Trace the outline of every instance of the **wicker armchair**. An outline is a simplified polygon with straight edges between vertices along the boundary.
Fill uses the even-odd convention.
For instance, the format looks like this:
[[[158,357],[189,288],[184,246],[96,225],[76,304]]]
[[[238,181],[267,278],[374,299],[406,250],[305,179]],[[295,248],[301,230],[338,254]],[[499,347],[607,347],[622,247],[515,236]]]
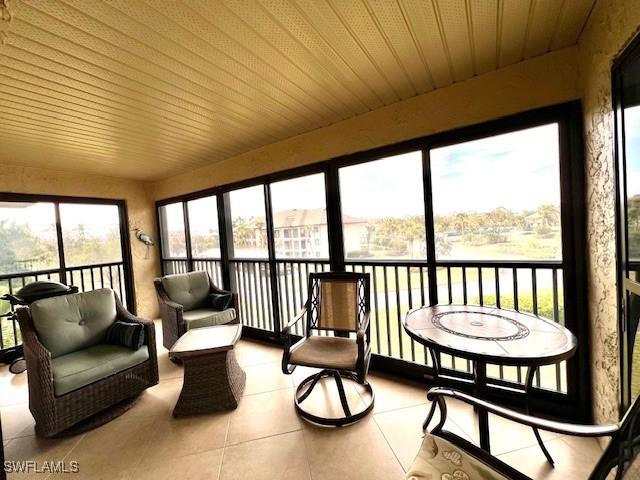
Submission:
[[[282,372],[290,375],[297,365],[320,368],[321,371],[306,378],[297,388],[294,400],[297,412],[304,418],[318,424],[330,426],[341,426],[351,424],[361,419],[370,412],[374,404],[374,396],[372,388],[366,379],[371,358],[369,317],[370,313],[370,291],[369,274],[345,272],[327,272],[309,274],[308,293],[309,297],[302,312],[283,329],[285,344],[282,362]],[[342,412],[337,416],[320,412],[314,413],[304,408],[303,404],[323,378],[332,378],[336,385],[339,396]],[[344,388],[344,380],[355,382],[364,388],[363,407],[354,411]],[[302,319],[306,319],[305,336],[292,346],[292,327]],[[333,332],[335,336],[328,336],[328,332]],[[314,330],[319,335],[311,335]]]
[[[127,311],[111,289],[101,289],[89,292],[40,300],[27,307],[18,308],[17,313],[23,341],[24,353],[27,365],[30,410],[36,422],[35,429],[37,434],[44,437],[52,437],[61,434],[89,429],[106,422],[124,411],[129,402],[147,388],[157,384],[159,380],[155,338],[155,328],[152,321],[139,318]],[[126,359],[122,365],[128,365],[123,369],[117,369],[108,362],[101,368],[112,369],[107,375],[70,391],[61,388],[55,373],[56,363],[60,358],[69,357],[69,353],[59,351],[59,344],[53,353],[45,344],[54,345],[53,341],[44,341],[41,327],[39,333],[34,322],[33,309],[45,309],[54,302],[58,302],[56,313],[67,307],[71,311],[66,318],[79,319],[78,323],[70,322],[76,330],[71,336],[88,329],[83,326],[91,321],[75,305],[80,305],[90,297],[102,296],[111,302],[111,315],[115,310],[115,320],[145,325],[145,346],[132,354],[126,347],[102,344],[99,330],[92,339],[80,333],[74,341],[84,344],[74,353],[95,348],[110,352],[111,356],[117,356],[119,347]],[[61,320],[57,324],[71,324],[58,316]],[[101,352],[93,351],[87,357],[95,356]],[[85,376],[79,383],[90,381]],[[55,333],[54,324],[48,334]],[[121,408],[109,409],[117,405]],[[67,303],[61,305],[60,299]]]
[[[168,275],[154,280],[162,320],[163,340],[163,346],[169,350],[178,339],[190,329],[199,327],[239,323],[238,295],[233,293],[230,308],[218,312],[206,305],[209,294],[226,294],[230,293],[215,286],[206,271],[198,271],[183,274]]]

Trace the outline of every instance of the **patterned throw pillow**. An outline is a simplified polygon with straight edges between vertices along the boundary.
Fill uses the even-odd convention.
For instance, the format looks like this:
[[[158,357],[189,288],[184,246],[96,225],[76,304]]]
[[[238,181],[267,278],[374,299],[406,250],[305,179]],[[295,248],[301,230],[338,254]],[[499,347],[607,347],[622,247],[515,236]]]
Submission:
[[[222,311],[227,309],[231,307],[232,301],[232,293],[212,293],[208,295],[209,302],[209,306],[213,309],[218,311]]]
[[[144,343],[145,337],[144,325],[137,323],[132,323],[117,321],[111,325],[107,331],[105,343],[120,345],[137,351]]]

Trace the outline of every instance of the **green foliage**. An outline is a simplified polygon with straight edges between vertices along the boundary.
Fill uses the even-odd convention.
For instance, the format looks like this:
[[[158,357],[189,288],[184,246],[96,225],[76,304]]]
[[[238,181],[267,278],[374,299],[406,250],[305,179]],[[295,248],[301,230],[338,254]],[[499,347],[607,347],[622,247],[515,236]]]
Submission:
[[[543,317],[554,320],[554,312],[553,289],[545,289],[537,291],[537,315]],[[520,294],[518,298],[518,308],[520,312],[534,313],[531,291],[526,294]],[[514,299],[512,295],[501,295],[500,300],[500,304],[501,308],[514,309]],[[484,305],[496,305],[496,296],[493,294],[489,295],[483,295]],[[560,304],[559,309],[559,317],[557,321],[564,322],[564,310]],[[469,299],[469,304],[479,304],[479,296],[474,296]],[[560,300],[563,293],[559,292]]]
[[[434,224],[437,232],[443,232],[456,233],[462,235],[486,234],[487,232],[497,234],[503,233],[506,229],[513,228],[531,230],[538,224],[548,227],[558,226],[560,222],[560,211],[558,206],[547,204],[539,206],[536,211],[515,212],[503,207],[499,207],[491,211],[475,213],[461,212],[445,216],[439,215],[434,216]]]
[[[422,241],[425,237],[425,230],[424,217],[420,216],[408,216],[404,217],[385,217],[375,223],[375,246],[379,248],[388,249],[392,255],[400,255],[408,253],[408,242],[412,242],[415,240]]]
[[[81,224],[73,230],[64,232],[63,239],[65,260],[68,265],[79,265],[112,262],[122,260],[121,253],[120,236],[118,230],[115,226],[107,232],[103,232],[98,236],[92,235],[87,232],[85,226]]]
[[[196,246],[199,253],[206,252],[210,250],[220,248],[220,240],[218,232],[211,232],[207,234],[192,235],[191,240],[195,256]]]
[[[538,236],[543,238],[547,238],[551,236],[552,234],[552,230],[549,226],[541,224],[535,228],[535,231]]]
[[[57,243],[54,235],[50,241],[33,233],[28,224],[17,224],[3,220],[0,224],[0,257],[0,272],[5,273],[50,268],[57,265]]]
[[[257,247],[266,248],[266,225],[264,219],[252,217],[246,219],[242,217],[236,217],[232,223],[234,242],[235,247]]]
[[[0,251],[0,272],[5,273],[40,270],[58,267],[58,253],[56,236],[54,231],[49,235],[38,234],[32,231],[28,224],[18,224],[0,220],[0,243],[2,247]],[[79,265],[117,261],[121,260],[121,253],[120,236],[117,226],[107,232],[103,232],[98,236],[90,234],[83,225],[79,225],[76,229],[64,232],[63,239],[65,258],[67,265]]]
[[[627,204],[627,217],[628,231],[629,239],[628,237],[629,256],[633,259],[640,259],[640,195],[636,195],[628,199]]]
[[[451,253],[452,247],[451,242],[447,240],[445,236],[440,234],[436,234],[435,239],[435,248],[437,257],[442,257],[447,256]]]

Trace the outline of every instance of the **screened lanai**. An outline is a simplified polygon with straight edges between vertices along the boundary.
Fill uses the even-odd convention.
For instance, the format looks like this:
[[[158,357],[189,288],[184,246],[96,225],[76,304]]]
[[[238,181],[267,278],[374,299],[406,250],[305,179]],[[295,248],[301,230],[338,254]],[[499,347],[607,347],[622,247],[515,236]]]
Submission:
[[[639,238],[640,6],[637,0],[444,0],[332,1],[0,0],[0,337],[0,401],[4,475],[8,478],[397,478],[640,478],[638,454],[640,367],[637,333],[640,319]]]

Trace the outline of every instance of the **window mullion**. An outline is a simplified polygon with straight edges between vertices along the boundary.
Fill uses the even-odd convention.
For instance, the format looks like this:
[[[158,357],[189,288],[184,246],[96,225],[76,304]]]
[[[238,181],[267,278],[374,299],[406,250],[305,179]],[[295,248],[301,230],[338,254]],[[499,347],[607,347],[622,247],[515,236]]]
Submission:
[[[325,174],[325,185],[327,218],[327,223],[329,247],[330,269],[333,271],[345,271],[345,260],[340,195],[338,168],[330,165]]]
[[[193,271],[193,263],[191,241],[191,236],[189,220],[188,201],[182,202],[184,224],[184,228],[185,242],[187,262],[187,267],[188,271]]]
[[[229,196],[228,192],[217,196],[217,208],[219,231],[219,242],[221,265],[221,271],[223,282],[223,288],[228,291],[237,292],[237,287],[233,267],[230,260],[234,255],[234,249],[232,235],[232,223]]]
[[[430,152],[429,149],[422,149],[422,156],[423,180],[423,185],[425,209],[425,225],[426,243],[427,263],[428,267],[427,271],[428,275],[429,305],[436,305],[438,302],[437,276],[436,262],[435,237],[433,206],[431,172]]]
[[[269,183],[264,183],[264,190],[265,208],[267,237],[268,255],[271,290],[271,296],[274,327],[274,332],[279,335],[281,331],[281,325],[279,305],[278,270],[275,253],[274,232],[273,215],[271,197],[271,189]]]
[[[67,284],[66,267],[66,262],[65,258],[63,236],[62,231],[59,202],[54,202],[55,219],[58,251],[59,260],[60,278],[60,283]]]

